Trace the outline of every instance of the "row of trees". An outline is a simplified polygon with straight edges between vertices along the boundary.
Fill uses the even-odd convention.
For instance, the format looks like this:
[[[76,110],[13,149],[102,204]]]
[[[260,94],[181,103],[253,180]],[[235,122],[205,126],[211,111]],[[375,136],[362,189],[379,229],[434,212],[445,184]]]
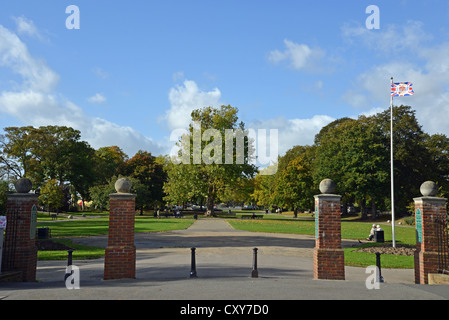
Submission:
[[[245,137],[244,164],[222,165],[217,163],[205,164],[194,164],[193,149],[189,149],[187,156],[191,161],[190,165],[175,165],[169,156],[154,157],[148,152],[140,151],[130,159],[118,146],[104,147],[95,150],[86,142],[80,140],[80,132],[72,128],[55,126],[37,127],[9,127],[4,129],[6,135],[0,136],[0,179],[10,182],[22,177],[27,177],[32,181],[34,189],[40,193],[41,203],[55,209],[62,207],[67,211],[69,203],[76,203],[79,198],[83,201],[91,201],[95,208],[107,209],[109,204],[108,195],[114,192],[114,185],[119,176],[124,176],[131,180],[132,186],[131,192],[137,194],[136,205],[142,211],[145,207],[154,209],[155,205],[196,203],[207,208],[207,213],[213,215],[214,204],[220,201],[235,201],[243,203],[247,201],[253,191],[253,178],[258,169],[253,165],[248,164],[248,149],[251,145]],[[238,121],[238,109],[227,105],[220,108],[205,108],[192,111],[192,123],[199,120],[201,127],[194,133],[200,135],[200,150],[206,150],[215,137],[208,141],[202,141],[203,133],[208,129],[214,128],[219,136],[224,138],[226,129],[236,129],[245,130],[244,124]],[[221,163],[225,163],[225,154],[212,149],[209,154],[212,158],[223,157]],[[189,133],[189,145],[193,145],[194,129],[190,124]],[[235,163],[237,142],[235,136],[232,142]]]
[[[163,195],[162,187],[166,177],[163,167],[159,159],[144,151],[139,151],[130,159],[118,146],[103,147],[95,150],[86,142],[81,140],[81,135],[79,131],[72,128],[61,126],[48,126],[36,128],[29,127],[9,127],[4,129],[5,134],[0,136],[0,176],[3,194],[10,190],[9,183],[21,177],[27,177],[32,181],[34,189],[39,192],[41,203],[51,208],[68,210],[70,204],[75,204],[79,201],[92,201],[94,205],[100,208],[106,208],[108,204],[104,195],[114,192],[114,188],[110,188],[119,176],[126,176],[133,180],[134,191],[139,190],[137,201],[139,208],[153,204],[158,201],[162,201]]]
[[[337,193],[342,195],[342,203],[355,203],[359,205],[364,216],[366,212],[365,207],[370,206],[374,216],[377,209],[389,210],[391,206],[390,199],[390,109],[372,116],[362,116],[357,119],[343,118],[335,121],[326,126],[317,134],[313,146],[296,146],[286,152],[279,160],[277,173],[272,176],[256,175],[255,182],[254,199],[259,205],[285,207],[297,209],[313,209],[313,195],[319,193],[317,186],[324,178],[331,178],[337,183]],[[393,108],[394,134],[393,132],[394,153],[395,204],[399,213],[406,213],[412,198],[420,195],[419,188],[424,181],[431,180],[437,182],[441,196],[447,196],[449,189],[449,138],[441,134],[431,135],[424,133],[416,118],[415,113],[408,105]]]
[[[192,122],[184,139],[180,139],[180,152],[189,163],[175,163],[167,156],[156,157],[145,151],[139,151],[131,159],[117,146],[94,149],[86,142],[80,140],[80,131],[67,127],[49,126],[37,128],[29,127],[12,127],[4,129],[6,135],[0,136],[0,180],[8,181],[0,184],[1,191],[8,188],[8,182],[23,176],[31,179],[35,188],[40,190],[42,202],[49,204],[68,203],[68,198],[76,203],[77,199],[92,201],[94,206],[104,209],[108,208],[108,195],[114,192],[114,183],[120,175],[132,180],[132,192],[137,194],[137,206],[141,211],[146,207],[153,208],[157,204],[169,204],[178,205],[192,203],[206,206],[208,214],[213,215],[214,204],[222,202],[242,203],[299,210],[313,209],[313,195],[317,194],[320,181],[326,178],[332,178],[337,184],[337,192],[342,195],[342,203],[357,203],[365,214],[365,207],[371,207],[375,215],[376,209],[386,210],[390,208],[390,110],[368,117],[362,116],[357,119],[341,118],[322,128],[311,145],[293,147],[278,159],[277,170],[274,175],[262,175],[249,161],[253,143],[245,136],[243,164],[237,161],[237,135],[231,137],[231,149],[217,142],[219,138],[227,136],[229,130],[245,132],[245,124],[238,121],[238,109],[230,106],[223,106],[219,108],[206,108],[194,110],[191,115]],[[423,181],[432,180],[438,183],[441,196],[447,196],[449,189],[449,139],[443,134],[431,135],[424,133],[416,118],[414,110],[407,106],[394,107],[394,133],[395,203],[399,212],[406,212],[411,199],[419,195],[419,188]],[[195,145],[215,163],[197,162],[198,156],[191,147]],[[224,164],[231,151],[233,155],[233,164]],[[213,134],[209,137],[205,131],[214,128]],[[201,122],[201,128],[194,127],[195,122]]]

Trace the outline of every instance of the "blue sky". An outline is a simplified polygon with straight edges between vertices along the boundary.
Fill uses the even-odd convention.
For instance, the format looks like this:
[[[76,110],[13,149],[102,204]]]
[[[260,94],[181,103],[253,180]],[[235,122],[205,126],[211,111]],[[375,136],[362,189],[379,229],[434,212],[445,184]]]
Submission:
[[[396,104],[409,104],[416,110],[419,122],[426,132],[449,134],[448,118],[449,106],[449,2],[437,0],[361,1],[348,0],[216,1],[195,0],[152,1],[144,0],[122,1],[65,1],[57,0],[35,1],[16,0],[0,3],[0,127],[32,125],[68,125],[80,130],[83,138],[95,148],[118,144],[130,157],[140,149],[149,151],[156,155],[169,152],[173,145],[169,138],[171,131],[188,125],[190,110],[206,106],[231,105],[239,109],[239,117],[250,129],[279,129],[279,154],[296,145],[312,144],[314,135],[325,125],[335,119],[379,112],[389,108],[389,82],[392,75],[396,81],[412,81],[416,95],[395,100]],[[66,29],[66,7],[73,4],[80,9],[80,29]],[[370,14],[365,13],[369,4],[379,7],[380,29],[368,30],[365,23]]]

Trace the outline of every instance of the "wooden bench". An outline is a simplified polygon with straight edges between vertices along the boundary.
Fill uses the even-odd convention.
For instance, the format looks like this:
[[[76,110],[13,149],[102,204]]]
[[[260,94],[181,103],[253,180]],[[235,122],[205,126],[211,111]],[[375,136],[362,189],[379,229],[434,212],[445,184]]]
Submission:
[[[160,217],[165,217],[166,218],[175,216],[172,214],[166,213],[162,213],[161,212]]]
[[[241,219],[263,219],[263,215],[243,215],[242,214]]]

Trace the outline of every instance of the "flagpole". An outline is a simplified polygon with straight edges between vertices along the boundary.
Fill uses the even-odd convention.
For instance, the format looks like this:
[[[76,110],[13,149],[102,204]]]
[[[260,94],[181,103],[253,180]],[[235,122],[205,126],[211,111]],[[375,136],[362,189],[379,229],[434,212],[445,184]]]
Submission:
[[[390,136],[390,153],[391,175],[391,204],[392,226],[392,244],[394,248],[396,247],[395,234],[395,215],[394,194],[394,175],[393,154],[393,96],[391,93],[390,113],[391,111]],[[393,84],[393,77],[391,77],[391,84]]]

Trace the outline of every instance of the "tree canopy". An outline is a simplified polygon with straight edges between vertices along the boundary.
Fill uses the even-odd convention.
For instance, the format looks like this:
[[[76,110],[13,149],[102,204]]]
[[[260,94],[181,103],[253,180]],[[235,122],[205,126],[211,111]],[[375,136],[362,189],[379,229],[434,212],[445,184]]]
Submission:
[[[65,208],[69,201],[73,207],[78,199],[91,200],[99,208],[106,208],[109,193],[115,192],[113,186],[118,176],[128,177],[134,184],[133,191],[137,193],[136,207],[141,210],[166,204],[173,205],[189,203],[206,204],[208,214],[214,215],[214,205],[219,202],[243,203],[297,210],[313,210],[313,195],[319,193],[318,186],[321,180],[329,178],[336,182],[338,193],[342,195],[343,204],[352,203],[357,204],[365,217],[365,207],[371,207],[374,216],[377,209],[390,210],[390,109],[371,116],[361,116],[356,119],[346,118],[338,119],[325,126],[316,134],[313,145],[296,145],[278,158],[277,171],[271,175],[266,175],[270,168],[258,170],[251,162],[254,145],[243,122],[239,122],[238,109],[229,105],[217,108],[207,107],[194,110],[191,114],[191,122],[186,134],[179,139],[179,161],[174,161],[166,155],[157,157],[144,150],[140,150],[130,158],[117,146],[106,146],[95,150],[86,142],[81,140],[81,133],[73,128],[60,126],[30,127],[6,127],[0,138],[0,184],[2,193],[0,208],[4,207],[5,193],[9,192],[14,181],[25,176],[32,181],[34,189],[41,192],[41,202],[55,209],[59,204]],[[449,138],[442,134],[428,134],[423,131],[411,107],[402,105],[393,108],[394,124],[394,161],[395,201],[398,213],[404,213],[414,197],[419,196],[419,187],[424,181],[431,180],[438,184],[440,196],[449,196]]]
[[[218,108],[209,107],[195,110],[191,113],[191,122],[188,133],[180,142],[181,152],[188,163],[170,163],[167,167],[168,180],[163,189],[167,195],[165,199],[172,203],[184,203],[188,201],[206,201],[207,213],[213,215],[215,202],[220,198],[224,199],[231,189],[242,186],[242,179],[251,179],[256,172],[256,167],[249,162],[250,141],[245,137],[243,157],[244,161],[237,161],[239,155],[237,131],[242,133],[246,130],[243,122],[238,123],[238,109],[230,106],[222,106]],[[233,163],[228,163],[230,158]]]
[[[337,183],[337,192],[342,195],[343,203],[358,203],[365,218],[365,207],[370,205],[374,216],[377,208],[390,209],[390,109],[372,116],[361,116],[357,119],[345,118],[338,119],[322,128],[316,136],[312,146],[295,146],[278,158],[278,171],[274,177],[256,176],[254,195],[259,205],[306,209],[313,209],[313,202],[306,201],[312,197],[311,192],[318,192],[317,187],[322,179],[329,178]],[[419,196],[419,186],[428,179],[437,182],[442,196],[447,195],[449,190],[449,139],[443,134],[429,135],[423,132],[411,107],[402,105],[393,108],[394,129],[393,133],[394,153],[395,202],[400,213],[405,213],[413,197]]]

